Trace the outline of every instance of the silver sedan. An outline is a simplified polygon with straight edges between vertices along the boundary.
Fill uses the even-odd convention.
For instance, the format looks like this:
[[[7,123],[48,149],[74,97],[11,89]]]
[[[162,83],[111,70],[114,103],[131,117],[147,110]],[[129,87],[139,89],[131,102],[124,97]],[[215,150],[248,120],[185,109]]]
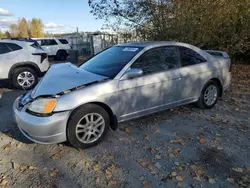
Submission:
[[[231,81],[231,63],[227,53],[219,51],[204,51],[198,48],[188,44],[171,42],[143,42],[141,43],[133,43],[118,45],[107,49],[95,56],[79,67],[69,63],[53,65],[35,88],[29,92],[17,98],[13,106],[15,120],[20,130],[26,137],[35,142],[45,144],[57,143],[61,142],[68,141],[75,147],[80,148],[85,148],[93,146],[101,142],[105,137],[109,129],[116,130],[119,122],[121,122],[148,115],[153,113],[189,103],[194,103],[201,108],[211,108],[216,104],[218,97],[222,96],[225,90],[227,90]]]

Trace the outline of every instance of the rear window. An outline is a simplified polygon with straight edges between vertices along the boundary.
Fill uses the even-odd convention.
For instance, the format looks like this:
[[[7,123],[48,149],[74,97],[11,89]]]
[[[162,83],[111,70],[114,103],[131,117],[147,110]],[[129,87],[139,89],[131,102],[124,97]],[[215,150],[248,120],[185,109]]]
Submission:
[[[65,39],[59,39],[59,41],[63,44],[69,44],[69,42]]]
[[[0,43],[0,54],[5,54],[11,52],[11,49],[5,44],[7,43]]]
[[[7,46],[13,51],[21,50],[22,48],[22,47],[16,44],[12,43],[6,43]]]

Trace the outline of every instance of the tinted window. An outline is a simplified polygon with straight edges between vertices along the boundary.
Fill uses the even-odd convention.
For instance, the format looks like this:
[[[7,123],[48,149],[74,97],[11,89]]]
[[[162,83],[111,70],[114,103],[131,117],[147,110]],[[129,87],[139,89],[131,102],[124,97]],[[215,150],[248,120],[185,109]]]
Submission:
[[[68,41],[65,39],[59,39],[59,41],[63,44],[68,44]]]
[[[0,54],[3,54],[11,52],[10,48],[4,43],[0,43]]]
[[[53,39],[44,39],[46,40],[41,40],[41,46],[46,46],[53,45],[57,45],[57,42]]]
[[[197,64],[201,63],[206,62],[206,59],[201,56],[201,55],[194,51],[188,48],[183,47],[179,47],[181,60],[181,63],[183,67]]]
[[[152,49],[146,52],[136,60],[131,67],[132,68],[138,68],[142,69],[144,74],[148,74],[158,72],[165,70],[173,69],[174,68],[178,68],[178,56],[177,51],[175,47],[160,47],[162,48],[158,48]]]
[[[112,78],[114,78],[124,67],[134,56],[140,52],[142,48],[125,47],[121,46],[115,46],[110,48],[109,48],[93,57],[80,67],[81,68],[89,72],[105,76]]]
[[[19,46],[19,45],[11,43],[6,43],[9,48],[13,51],[16,51],[21,49],[23,48]]]

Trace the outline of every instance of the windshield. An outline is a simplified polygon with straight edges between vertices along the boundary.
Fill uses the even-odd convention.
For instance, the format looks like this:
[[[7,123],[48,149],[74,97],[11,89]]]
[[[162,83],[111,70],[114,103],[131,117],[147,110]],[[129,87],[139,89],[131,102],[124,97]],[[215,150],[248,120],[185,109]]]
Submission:
[[[105,76],[110,78],[114,78],[124,67],[132,58],[142,50],[142,48],[134,47],[118,46],[114,46],[98,54],[89,60],[84,64],[83,64],[80,68],[93,73]]]

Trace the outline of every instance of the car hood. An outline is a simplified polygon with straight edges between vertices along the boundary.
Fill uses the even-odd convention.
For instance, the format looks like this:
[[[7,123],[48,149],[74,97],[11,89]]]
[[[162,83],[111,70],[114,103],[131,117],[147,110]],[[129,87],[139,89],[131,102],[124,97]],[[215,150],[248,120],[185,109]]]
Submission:
[[[55,95],[67,90],[69,90],[86,84],[90,84],[97,81],[101,81],[109,78],[104,76],[103,76],[92,73],[89,72],[79,68],[76,66],[70,63],[65,63],[61,64],[53,65],[51,67],[46,74],[39,83],[34,89],[31,95],[33,99],[39,97],[37,96],[42,96]]]

